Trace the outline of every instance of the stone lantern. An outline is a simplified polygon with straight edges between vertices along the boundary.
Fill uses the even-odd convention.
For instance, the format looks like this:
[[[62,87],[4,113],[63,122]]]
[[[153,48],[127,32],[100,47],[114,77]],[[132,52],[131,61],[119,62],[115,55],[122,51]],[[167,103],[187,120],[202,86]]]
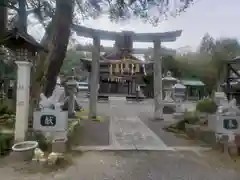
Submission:
[[[172,76],[170,71],[168,71],[166,76],[162,78],[163,88],[164,95],[163,106],[163,113],[166,114],[170,114],[174,113],[176,109],[176,105],[174,101],[172,95],[173,97],[173,87],[172,89],[173,85],[177,82],[177,79],[173,77]]]
[[[20,141],[24,141],[28,126],[29,108],[30,78],[31,66],[32,62],[39,51],[48,51],[38,43],[35,39],[25,32],[21,31],[17,28],[13,28],[12,30],[6,32],[4,37],[0,40],[0,44],[9,49],[15,54],[14,58],[17,65],[17,82],[16,105],[16,112],[15,135],[15,141],[19,142]]]
[[[173,86],[174,95],[174,99],[176,103],[176,112],[172,115],[174,115],[175,119],[182,119],[184,114],[184,107],[182,106],[185,96],[186,90],[186,86],[182,85],[179,80],[178,80],[176,84],[174,85]]]
[[[71,118],[75,118],[75,108],[77,104],[74,103],[76,103],[76,99],[75,95],[77,91],[77,82],[74,77],[73,75],[71,79],[68,79],[68,81],[66,83],[68,95],[68,117]]]
[[[172,89],[173,87],[174,98],[175,102],[182,102],[184,99],[186,95],[186,86],[180,83],[179,79],[175,85],[173,85]]]
[[[173,91],[173,87],[172,89],[173,85],[177,82],[177,79],[173,77],[172,76],[170,71],[168,71],[166,76],[162,78],[163,85],[164,97],[164,101],[168,102],[171,103],[169,102],[174,102],[173,98],[172,97]]]

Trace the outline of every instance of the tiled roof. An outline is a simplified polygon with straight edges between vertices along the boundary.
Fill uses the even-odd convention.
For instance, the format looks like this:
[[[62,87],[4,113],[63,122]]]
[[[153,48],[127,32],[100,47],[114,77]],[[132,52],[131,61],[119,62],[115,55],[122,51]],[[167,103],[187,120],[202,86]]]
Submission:
[[[202,81],[198,80],[181,80],[181,83],[186,86],[205,86],[205,85]]]
[[[105,53],[102,57],[101,55],[101,60],[118,60],[127,59],[131,59],[137,61],[142,61],[140,60],[136,57],[131,54],[128,50],[124,50],[124,49],[120,51],[116,51],[109,54]]]

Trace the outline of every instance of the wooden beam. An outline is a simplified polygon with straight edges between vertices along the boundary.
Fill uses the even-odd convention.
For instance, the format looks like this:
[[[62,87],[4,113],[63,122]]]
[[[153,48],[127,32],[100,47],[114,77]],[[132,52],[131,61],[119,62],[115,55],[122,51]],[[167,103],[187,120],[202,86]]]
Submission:
[[[135,48],[132,50],[132,54],[141,54],[152,53],[153,55],[153,49],[149,48]],[[161,55],[170,55],[175,56],[176,54],[176,50],[164,48],[161,48]],[[90,46],[84,45],[86,46],[82,45],[78,45],[76,48],[76,50],[81,51],[92,52],[92,47]],[[112,52],[116,50],[115,49],[114,47],[101,47],[100,50],[101,52],[112,53]]]
[[[229,66],[230,70],[233,71],[234,74],[238,76],[237,80],[238,79],[240,78],[240,74],[230,65]]]

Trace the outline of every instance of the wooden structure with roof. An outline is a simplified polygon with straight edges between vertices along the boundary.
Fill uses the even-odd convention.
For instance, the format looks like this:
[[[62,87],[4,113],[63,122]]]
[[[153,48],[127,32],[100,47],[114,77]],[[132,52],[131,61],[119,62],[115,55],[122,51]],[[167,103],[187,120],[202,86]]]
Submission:
[[[9,49],[14,55],[14,59],[18,67],[17,77],[17,84],[20,84],[22,90],[26,92],[22,94],[14,93],[14,97],[16,94],[16,117],[15,130],[19,128],[18,126],[22,127],[22,123],[24,122],[28,116],[28,123],[24,124],[29,128],[33,128],[33,106],[37,106],[37,102],[33,97],[30,105],[32,109],[30,110],[28,104],[30,93],[29,87],[32,80],[30,72],[31,71],[30,66],[31,68],[29,61],[34,63],[35,58],[40,51],[48,52],[49,51],[45,48],[24,30],[17,27],[15,27],[12,29],[7,31],[4,35],[2,39],[0,39],[0,45],[4,46],[4,47]],[[24,136],[21,135],[26,133],[20,133],[19,137],[15,131],[15,141],[21,141],[17,138],[24,140]],[[26,64],[30,70],[26,69]],[[27,111],[22,112],[23,109]],[[25,67],[23,69],[23,63]],[[21,103],[19,106],[19,101]]]
[[[15,51],[21,49],[27,49],[29,53],[31,53],[32,56],[35,56],[37,51],[43,51],[47,52],[49,51],[40,44],[31,36],[26,32],[24,31],[22,31],[18,28],[16,27],[6,32],[3,38],[4,39],[0,39],[0,45],[2,45],[6,47],[11,50]]]
[[[235,57],[235,58],[228,61],[227,60],[226,67],[226,82],[222,85],[227,96],[228,100],[235,98],[237,102],[238,106],[240,103],[240,57]]]
[[[186,87],[186,99],[189,100],[197,100],[202,99],[205,94],[205,84],[201,81],[197,79],[183,79],[179,81]]]
[[[115,50],[115,51],[109,54],[106,53],[100,57],[100,65],[99,88],[99,94],[119,94],[132,95],[136,93],[136,86],[138,85],[143,86],[143,76],[148,73],[152,73],[152,63],[146,63],[131,54],[131,50],[124,48]],[[91,71],[91,60],[81,59],[84,66],[88,71]]]

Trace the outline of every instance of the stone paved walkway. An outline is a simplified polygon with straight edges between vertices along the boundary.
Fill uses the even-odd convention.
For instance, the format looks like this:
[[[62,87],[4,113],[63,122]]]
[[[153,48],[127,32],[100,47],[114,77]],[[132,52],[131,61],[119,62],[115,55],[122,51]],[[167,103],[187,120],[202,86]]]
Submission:
[[[130,149],[135,150],[133,149],[140,150],[167,150],[169,149],[160,138],[145,125],[137,116],[133,117],[123,117],[125,116],[119,117],[114,116],[111,118],[110,125],[110,133],[111,137],[112,145],[115,149],[124,150]]]

